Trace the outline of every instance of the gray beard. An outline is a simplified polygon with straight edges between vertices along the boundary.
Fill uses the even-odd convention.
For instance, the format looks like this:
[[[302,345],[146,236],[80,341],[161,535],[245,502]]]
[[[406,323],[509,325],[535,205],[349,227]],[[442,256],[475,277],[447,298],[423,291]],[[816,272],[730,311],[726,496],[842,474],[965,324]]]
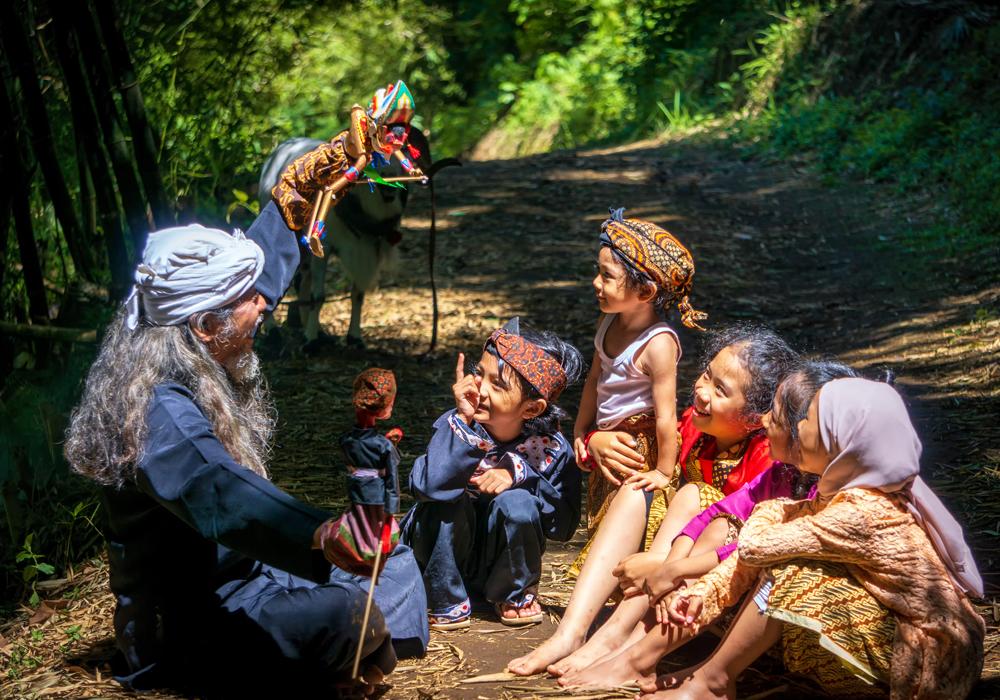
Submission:
[[[246,352],[237,357],[231,359],[226,363],[225,368],[233,381],[237,385],[245,383],[258,378],[260,373],[260,363],[259,358],[251,347]]]

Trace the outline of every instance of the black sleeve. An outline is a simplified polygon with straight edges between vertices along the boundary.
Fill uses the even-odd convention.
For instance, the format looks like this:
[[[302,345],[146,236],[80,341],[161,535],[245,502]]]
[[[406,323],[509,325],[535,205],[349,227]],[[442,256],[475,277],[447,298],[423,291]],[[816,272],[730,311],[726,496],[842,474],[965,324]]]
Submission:
[[[298,234],[287,227],[275,204],[272,199],[265,207],[246,233],[247,238],[253,240],[263,251],[265,260],[263,271],[255,285],[258,292],[264,296],[267,302],[267,310],[273,310],[284,294],[291,282],[300,263],[300,247],[298,241]]]
[[[262,477],[235,462],[215,435],[211,425],[188,392],[180,387],[159,387],[155,392],[148,416],[148,435],[145,452],[136,471],[136,482],[139,488],[207,539],[247,556],[292,574],[318,582],[329,580],[330,566],[319,551],[312,549],[313,536],[317,528],[333,515],[299,502]]]

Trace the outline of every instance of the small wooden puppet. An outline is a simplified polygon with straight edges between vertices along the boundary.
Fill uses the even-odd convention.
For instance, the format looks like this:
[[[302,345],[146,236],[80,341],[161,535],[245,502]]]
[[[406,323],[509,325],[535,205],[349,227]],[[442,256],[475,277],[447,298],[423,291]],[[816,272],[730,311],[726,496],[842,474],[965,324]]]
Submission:
[[[335,206],[354,185],[369,164],[376,168],[389,163],[388,158],[395,156],[409,176],[420,177],[425,173],[413,162],[421,153],[412,145],[407,143],[414,111],[413,97],[401,80],[377,91],[366,109],[356,104],[351,110],[349,128],[339,134],[329,142],[302,156],[286,168],[272,194],[288,226],[294,230],[306,229],[303,241],[318,258],[324,255],[321,242],[325,217],[331,204]]]
[[[326,549],[331,562],[343,570],[354,574],[374,577],[385,566],[385,558],[377,555],[379,549],[385,556],[393,550],[399,538],[399,527],[392,515],[400,512],[399,455],[396,445],[402,437],[402,431],[396,427],[384,436],[375,429],[375,420],[390,418],[396,392],[395,378],[390,370],[371,368],[361,373],[355,381],[352,403],[355,410],[356,423],[352,430],[340,436],[339,445],[349,471],[346,484],[351,506],[322,537],[335,537],[342,546]]]

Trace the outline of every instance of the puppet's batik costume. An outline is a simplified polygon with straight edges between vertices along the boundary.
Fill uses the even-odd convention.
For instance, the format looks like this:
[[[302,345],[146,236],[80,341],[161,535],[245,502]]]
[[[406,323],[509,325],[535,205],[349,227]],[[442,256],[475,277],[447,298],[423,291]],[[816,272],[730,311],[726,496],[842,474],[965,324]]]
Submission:
[[[758,504],[741,531],[738,555],[730,557],[684,592],[705,601],[696,624],[705,626],[748,591],[754,594],[743,614],[761,613],[783,622],[780,649],[787,670],[811,678],[834,698],[871,697],[897,699],[966,698],[982,672],[985,624],[964,591],[982,597],[982,581],[959,525],[919,476],[920,444],[900,396],[888,385],[860,379],[839,379],[825,385],[820,396],[819,417],[824,445],[833,459],[820,478],[813,500],[775,499]]]
[[[415,162],[421,153],[407,141],[414,112],[414,99],[402,80],[395,84],[378,90],[366,109],[357,104],[351,110],[349,128],[340,133],[329,142],[300,157],[288,168],[272,191],[272,195],[292,230],[299,230],[307,226],[313,214],[313,204],[320,190],[326,188],[333,191],[333,202],[335,206],[354,185],[368,163],[377,168],[387,164],[395,150],[394,146],[401,141]],[[423,172],[401,150],[396,153],[406,173],[419,175]],[[405,125],[406,131],[401,140],[388,130],[392,125]],[[322,237],[322,213],[318,218],[316,236]],[[307,231],[303,243],[308,245],[314,231]],[[359,165],[359,160],[363,155],[366,160]]]
[[[682,415],[677,427],[678,447],[678,465],[675,471],[673,492],[655,491],[647,497],[650,504],[644,549],[648,549],[666,513],[669,502],[678,487],[686,483],[695,483],[699,489],[701,510],[738,491],[776,463],[770,457],[769,443],[762,431],[748,437],[721,453],[717,450],[715,438],[701,432],[693,424],[693,407],[689,407]],[[578,576],[589,548],[590,542],[570,569],[571,574]],[[595,480],[592,472],[591,483]]]
[[[411,546],[423,573],[432,625],[445,625],[465,621],[471,613],[470,588],[497,605],[510,604],[522,609],[536,598],[546,540],[568,541],[574,534],[580,519],[581,479],[570,444],[560,432],[520,437],[508,443],[497,443],[480,424],[465,425],[454,409],[437,419],[427,453],[416,460],[410,476],[410,491],[418,502],[403,521],[403,541]],[[523,376],[551,403],[565,385],[565,374],[553,358],[507,329],[509,324],[492,335],[502,358]],[[469,480],[487,469],[506,469],[513,475],[513,485],[498,495],[481,494]],[[562,375],[562,386],[538,379],[545,372]],[[540,371],[532,372],[532,361]]]

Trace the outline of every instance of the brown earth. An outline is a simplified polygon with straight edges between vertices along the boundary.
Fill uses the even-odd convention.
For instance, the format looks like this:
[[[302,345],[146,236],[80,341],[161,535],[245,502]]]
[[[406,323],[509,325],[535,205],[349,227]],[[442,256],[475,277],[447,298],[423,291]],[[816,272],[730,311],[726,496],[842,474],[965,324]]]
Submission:
[[[610,206],[627,206],[627,215],[661,223],[691,248],[698,270],[691,301],[716,329],[738,320],[760,321],[777,329],[796,347],[811,354],[834,354],[873,375],[891,368],[908,399],[925,445],[924,472],[964,523],[986,580],[988,600],[979,602],[988,624],[986,669],[974,698],[1000,697],[1000,609],[994,596],[1000,591],[1000,433],[996,430],[1000,413],[1000,293],[993,259],[934,259],[908,246],[906,232],[929,226],[940,212],[931,195],[901,197],[884,187],[859,182],[829,189],[803,167],[740,160],[738,150],[712,143],[646,142],[613,149],[553,153],[516,160],[471,163],[438,175],[438,274],[441,310],[440,343],[433,357],[424,356],[430,336],[430,298],[426,269],[430,204],[424,191],[411,196],[401,251],[403,262],[395,280],[367,298],[364,328],[367,352],[331,347],[319,355],[306,355],[292,344],[265,364],[276,395],[280,422],[273,462],[274,482],[303,501],[335,511],[344,504],[334,439],[349,426],[351,382],[359,370],[373,364],[394,369],[401,389],[392,421],[406,433],[401,449],[405,466],[424,450],[433,420],[452,404],[450,391],[457,352],[476,355],[492,328],[511,315],[566,336],[588,351],[598,311],[590,286],[599,228]],[[78,566],[74,580],[48,588],[48,596],[69,602],[47,619],[30,623],[29,614],[0,624],[0,663],[6,666],[0,697],[124,697],[124,693],[101,675],[113,645],[105,565],[97,560]],[[572,589],[563,572],[583,542],[580,534],[571,544],[550,543],[541,588],[550,616],[544,624],[516,631],[501,626],[490,614],[477,614],[471,631],[434,634],[426,658],[402,662],[384,690],[393,698],[523,698],[560,694],[553,680],[543,678],[462,684],[468,678],[501,672],[506,663],[549,637]],[[805,687],[766,661],[745,672],[739,696],[802,697]],[[677,324],[684,347],[680,383],[688,387],[696,374],[700,337]],[[328,303],[322,321],[332,335],[347,332],[349,301]],[[663,668],[677,669],[709,653],[712,643],[704,641],[667,660]],[[559,402],[573,415],[580,395],[577,386]],[[584,692],[587,698],[630,696],[625,690]]]

